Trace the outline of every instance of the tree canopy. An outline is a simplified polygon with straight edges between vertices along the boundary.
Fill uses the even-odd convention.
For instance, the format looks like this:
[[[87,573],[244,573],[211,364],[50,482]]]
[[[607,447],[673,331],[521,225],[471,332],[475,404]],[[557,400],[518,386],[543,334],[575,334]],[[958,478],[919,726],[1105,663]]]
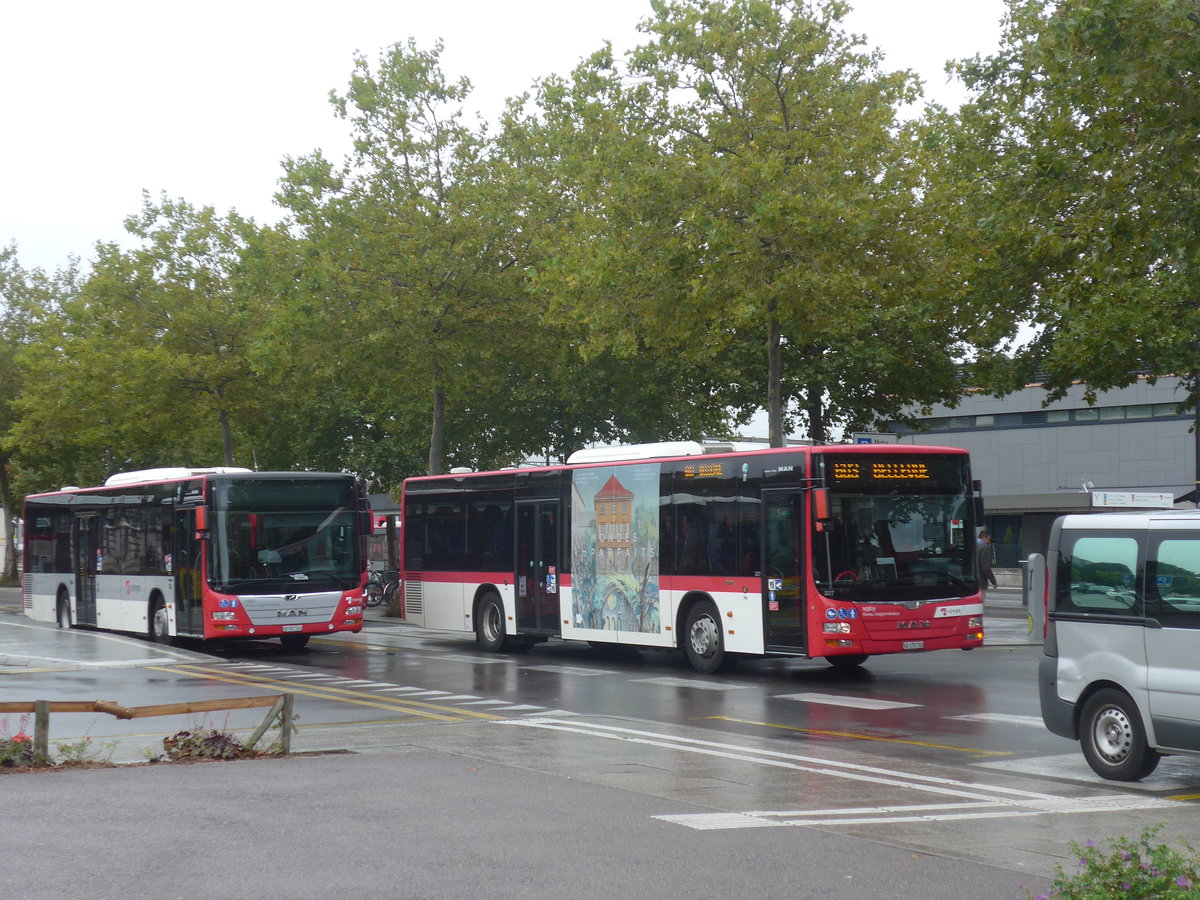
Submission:
[[[353,60],[347,86],[329,97],[354,142],[344,161],[316,152],[284,160],[274,227],[163,196],[128,218],[129,245],[99,244],[90,271],[26,272],[12,246],[0,253],[0,495],[15,471],[17,492],[97,481],[122,468],[196,463],[353,470],[388,490],[410,474],[561,458],[587,443],[728,436],[756,410],[767,408],[772,443],[801,428],[815,440],[910,417],[934,403],[955,404],[963,381],[1001,393],[1042,374],[1053,395],[1080,379],[1094,392],[1128,383],[1139,373],[1184,375],[1196,400],[1200,152],[1200,15],[1193,0],[1012,0],[998,53],[956,64],[972,99],[959,110],[929,109],[915,122],[900,115],[920,94],[913,74],[886,70],[881,55],[845,29],[841,0],[653,0],[640,45],[624,60],[603,45],[566,75],[548,74],[511,101],[495,126],[466,116],[471,84],[442,71],[442,47],[402,42]]]
[[[1200,11],[1193,0],[1012,0],[1002,45],[996,55],[964,62],[958,69],[975,98],[954,117],[944,117],[935,128],[945,166],[940,172],[939,189],[957,196],[949,211],[978,253],[964,257],[964,269],[977,310],[1000,325],[982,360],[980,380],[989,388],[1016,388],[1038,375],[1055,397],[1080,380],[1091,393],[1131,383],[1139,374],[1183,376],[1190,384],[1189,404],[1195,403],[1200,362],[1200,259]]]

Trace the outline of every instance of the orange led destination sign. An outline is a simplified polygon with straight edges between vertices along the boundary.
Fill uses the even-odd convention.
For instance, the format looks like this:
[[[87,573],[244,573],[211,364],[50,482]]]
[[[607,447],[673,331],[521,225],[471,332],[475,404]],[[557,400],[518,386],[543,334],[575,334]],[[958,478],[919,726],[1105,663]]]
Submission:
[[[708,477],[723,477],[724,474],[723,465],[717,462],[712,463],[688,464],[683,467],[682,473],[685,478]]]
[[[931,478],[927,463],[916,461],[836,461],[832,461],[832,476],[834,480],[860,480],[864,479],[878,481],[901,480],[927,480]]]

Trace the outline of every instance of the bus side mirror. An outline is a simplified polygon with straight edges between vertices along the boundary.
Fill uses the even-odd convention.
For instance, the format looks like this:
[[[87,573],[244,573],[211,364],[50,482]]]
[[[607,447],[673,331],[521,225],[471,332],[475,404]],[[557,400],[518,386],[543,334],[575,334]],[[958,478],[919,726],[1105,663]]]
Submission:
[[[815,488],[813,491],[813,510],[814,518],[818,523],[826,521],[832,517],[830,513],[830,497],[828,488]]]
[[[208,529],[207,518],[207,508],[203,506],[195,507],[195,515],[194,519],[196,538],[202,538],[207,536]]]

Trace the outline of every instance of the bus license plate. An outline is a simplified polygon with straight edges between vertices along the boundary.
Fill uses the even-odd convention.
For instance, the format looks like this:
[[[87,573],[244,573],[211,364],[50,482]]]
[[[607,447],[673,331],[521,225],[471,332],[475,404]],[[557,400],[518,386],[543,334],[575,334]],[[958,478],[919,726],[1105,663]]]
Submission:
[[[284,633],[293,632],[298,632],[302,631],[303,625],[284,625],[282,629]]]
[[[907,641],[902,643],[902,650],[906,651],[913,650],[920,650],[924,649],[924,641]]]

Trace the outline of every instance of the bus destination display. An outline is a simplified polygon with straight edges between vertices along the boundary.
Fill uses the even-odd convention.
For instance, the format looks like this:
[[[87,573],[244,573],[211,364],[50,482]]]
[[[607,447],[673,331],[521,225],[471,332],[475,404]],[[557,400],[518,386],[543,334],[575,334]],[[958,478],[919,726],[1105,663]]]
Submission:
[[[844,461],[836,460],[831,463],[833,481],[858,480],[885,481],[914,481],[929,480],[931,476],[928,463],[919,461],[888,460],[884,461],[876,460]]]

